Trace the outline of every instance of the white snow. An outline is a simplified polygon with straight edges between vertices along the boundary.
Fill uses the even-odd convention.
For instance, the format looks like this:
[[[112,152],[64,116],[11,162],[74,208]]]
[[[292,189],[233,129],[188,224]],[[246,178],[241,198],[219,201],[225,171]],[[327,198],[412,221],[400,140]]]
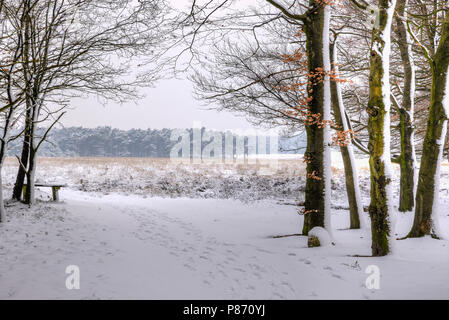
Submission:
[[[321,227],[315,227],[311,229],[308,234],[308,237],[314,236],[314,237],[318,238],[319,242],[320,242],[320,246],[324,247],[332,244],[331,236],[327,230]]]
[[[300,233],[304,217],[297,214],[298,207],[279,203],[275,199],[246,202],[230,199],[214,199],[164,198],[133,194],[126,190],[118,192],[85,192],[69,188],[61,189],[61,203],[44,202],[50,191],[43,189],[37,191],[38,203],[32,208],[18,204],[7,204],[8,222],[0,225],[0,299],[40,299],[45,298],[68,299],[130,299],[134,298],[157,299],[443,299],[449,298],[449,241],[424,238],[396,241],[396,251],[385,257],[355,257],[371,255],[370,230],[348,230],[349,214],[346,204],[342,163],[335,162],[333,167],[332,222],[336,245],[316,248],[307,248],[307,237],[295,236],[276,238],[272,237]],[[440,224],[444,230],[449,231],[449,217],[445,209],[449,204],[449,164],[445,161],[441,163]],[[69,265],[77,265],[80,269],[80,290],[67,290],[65,269]],[[379,290],[365,288],[366,268],[374,264],[380,268],[381,277]],[[369,188],[369,172],[366,159],[358,159],[363,200],[368,204]],[[412,213],[399,213],[395,237],[404,236],[410,229],[413,219]],[[79,162],[84,171],[73,166],[70,173],[85,172],[93,166]],[[122,173],[110,166],[109,173],[111,179]],[[40,164],[40,172],[49,176],[54,172]],[[394,177],[395,191],[399,181]]]

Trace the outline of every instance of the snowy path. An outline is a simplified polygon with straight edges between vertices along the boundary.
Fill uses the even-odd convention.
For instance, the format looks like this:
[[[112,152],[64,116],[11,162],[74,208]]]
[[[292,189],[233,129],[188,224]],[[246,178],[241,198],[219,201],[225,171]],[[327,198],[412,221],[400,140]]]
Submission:
[[[449,242],[426,239],[397,241],[397,254],[384,258],[353,258],[353,254],[368,255],[370,251],[368,231],[335,231],[338,246],[312,249],[306,248],[306,237],[294,237],[272,239],[273,235],[299,233],[302,219],[296,213],[294,207],[265,202],[247,205],[237,201],[225,200],[144,198],[135,196],[112,195],[97,197],[69,190],[62,193],[63,204],[40,204],[39,218],[32,217],[26,207],[18,207],[25,213],[12,218],[10,223],[0,226],[3,241],[0,245],[0,298],[22,298],[107,299],[111,298],[174,299],[320,299],[437,298],[449,298]],[[65,268],[69,265],[79,265],[81,273],[81,289],[68,291],[65,287]],[[379,266],[381,273],[381,290],[369,290],[365,287],[366,267],[373,264]],[[333,227],[342,228],[347,224],[347,214],[337,210],[333,216]]]

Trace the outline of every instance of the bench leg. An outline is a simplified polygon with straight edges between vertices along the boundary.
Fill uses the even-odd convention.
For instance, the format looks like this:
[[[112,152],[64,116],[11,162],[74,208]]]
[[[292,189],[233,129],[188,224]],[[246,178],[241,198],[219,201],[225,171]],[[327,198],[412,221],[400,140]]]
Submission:
[[[58,187],[52,187],[53,201],[58,202],[59,200],[59,192],[58,192],[60,188]]]

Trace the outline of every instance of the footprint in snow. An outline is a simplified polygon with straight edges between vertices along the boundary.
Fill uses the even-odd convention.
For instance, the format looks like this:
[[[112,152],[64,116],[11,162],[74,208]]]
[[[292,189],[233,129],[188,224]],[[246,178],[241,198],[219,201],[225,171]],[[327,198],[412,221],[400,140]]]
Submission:
[[[342,280],[346,280],[341,276],[337,274],[333,273],[332,274],[331,273],[332,277]]]
[[[301,257],[300,261],[307,265],[311,265],[312,264],[310,260],[302,258]]]
[[[185,267],[193,271],[197,271],[195,270],[197,269],[192,266],[188,264],[184,264],[184,268]]]

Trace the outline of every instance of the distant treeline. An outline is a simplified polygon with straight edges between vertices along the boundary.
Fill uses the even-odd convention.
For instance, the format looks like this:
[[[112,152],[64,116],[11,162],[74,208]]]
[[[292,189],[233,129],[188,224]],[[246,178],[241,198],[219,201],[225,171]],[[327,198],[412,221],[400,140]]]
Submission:
[[[68,127],[66,128],[54,128],[47,137],[47,141],[43,143],[39,151],[39,156],[50,157],[159,157],[164,158],[169,157],[170,151],[177,141],[170,141],[173,129],[147,130],[138,129],[124,130],[108,127],[87,128],[79,127]],[[283,137],[279,138],[279,151],[282,153],[303,153],[305,145],[305,135],[290,137]],[[22,146],[22,139],[18,139],[10,143],[8,154],[11,156],[20,155]],[[40,129],[38,135],[43,136],[45,129]],[[203,147],[209,142],[203,142]]]

